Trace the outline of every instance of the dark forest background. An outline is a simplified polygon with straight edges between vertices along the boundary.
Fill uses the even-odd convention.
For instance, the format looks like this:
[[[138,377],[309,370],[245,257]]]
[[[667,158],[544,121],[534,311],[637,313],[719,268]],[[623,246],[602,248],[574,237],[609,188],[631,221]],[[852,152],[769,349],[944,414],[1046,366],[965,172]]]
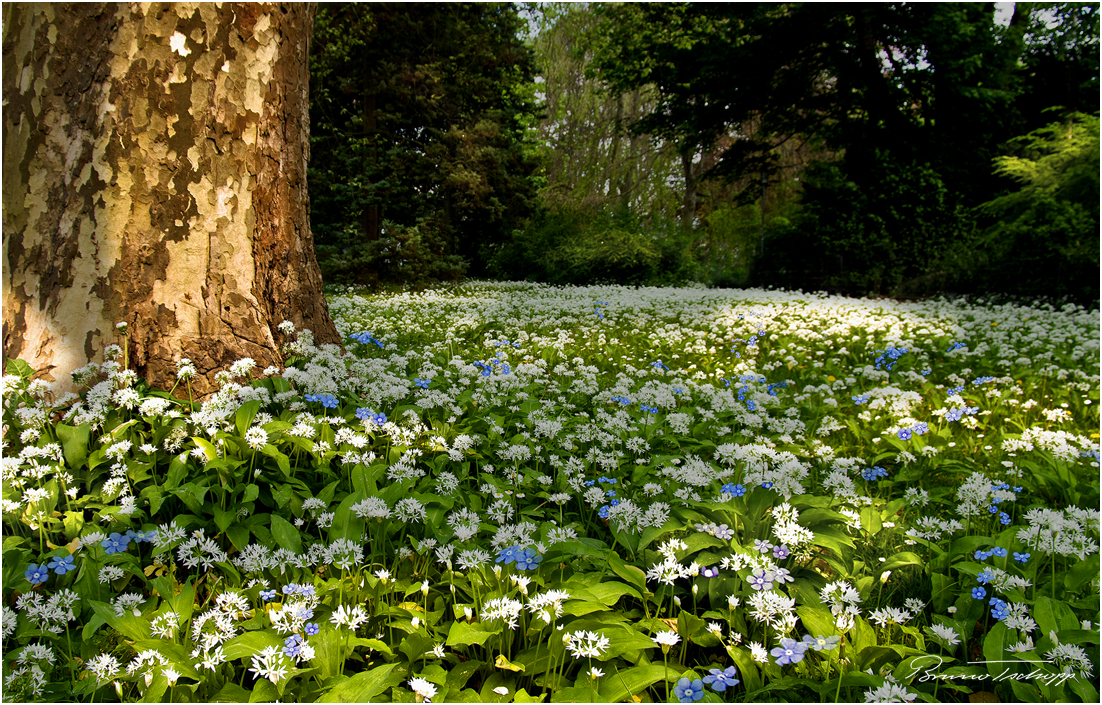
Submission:
[[[993,3],[365,4],[320,4],[311,51],[311,222],[326,283],[416,287],[473,276],[575,283],[667,284],[694,281],[716,286],[772,286],[875,295],[989,294],[1099,301],[1099,5],[1072,3],[1015,3],[1000,14]]]

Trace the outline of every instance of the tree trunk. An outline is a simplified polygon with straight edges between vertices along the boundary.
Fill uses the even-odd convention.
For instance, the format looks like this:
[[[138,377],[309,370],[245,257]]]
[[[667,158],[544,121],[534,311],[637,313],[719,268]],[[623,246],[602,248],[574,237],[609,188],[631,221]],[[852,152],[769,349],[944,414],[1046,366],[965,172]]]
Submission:
[[[313,331],[317,343],[340,342],[324,301],[309,223],[305,172],[309,149],[308,50],[314,7],[300,4],[5,4],[3,8],[4,107],[3,192],[4,273],[3,348],[5,358],[21,358],[66,387],[70,373],[118,341],[116,322],[129,323],[129,364],[156,389],[172,387],[177,359],[190,358],[201,374],[191,384],[200,394],[213,390],[215,372],[246,356],[262,367],[281,364],[279,323],[285,319]]]

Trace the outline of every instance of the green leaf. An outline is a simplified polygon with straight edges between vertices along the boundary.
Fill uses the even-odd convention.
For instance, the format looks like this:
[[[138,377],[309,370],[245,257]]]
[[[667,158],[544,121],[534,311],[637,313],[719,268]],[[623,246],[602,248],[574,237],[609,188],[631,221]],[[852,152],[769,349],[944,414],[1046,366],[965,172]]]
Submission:
[[[604,605],[611,606],[615,604],[622,596],[627,595],[631,596],[637,599],[641,597],[638,591],[633,588],[618,582],[610,581],[608,582],[601,582],[586,586],[586,591]]]
[[[918,555],[912,552],[905,551],[894,554],[879,566],[879,575],[885,571],[890,570],[894,570],[900,567],[910,565],[916,565],[920,566],[924,564],[924,560]]]
[[[1100,555],[1095,553],[1079,561],[1064,574],[1064,585],[1070,591],[1078,591],[1087,589],[1093,581],[1098,579],[1100,574]]]
[[[21,359],[9,358],[6,368],[6,374],[19,376],[20,378],[27,379],[33,376],[35,372],[33,368],[25,361]]]
[[[879,510],[871,506],[864,506],[860,511],[860,517],[862,526],[871,536],[876,534],[882,529],[882,522]]]
[[[243,503],[252,502],[258,498],[260,489],[258,485],[254,484],[248,484],[243,495],[241,500]]]
[[[236,512],[229,510],[224,510],[219,507],[214,507],[213,511],[215,523],[218,528],[221,532],[225,532],[232,524],[236,516]]]
[[[249,529],[243,525],[238,523],[232,525],[226,530],[226,534],[235,548],[242,550],[249,543],[250,533]]]
[[[227,660],[250,658],[254,655],[269,647],[282,647],[284,643],[283,639],[273,631],[250,631],[233,638],[226,642],[223,647],[225,656]]]
[[[250,692],[237,684],[232,682],[227,682],[212,698],[212,702],[221,702],[240,703],[249,702]]]
[[[609,558],[609,565],[615,574],[632,585],[641,593],[646,591],[645,574],[643,570],[636,566],[627,564],[617,553],[613,552]]]
[[[477,644],[482,645],[494,635],[501,633],[502,627],[491,628],[481,623],[471,624],[466,622],[456,621],[451,624],[446,642],[446,646],[453,646]]]
[[[984,638],[983,647],[983,653],[986,660],[989,673],[993,678],[1006,670],[1006,664],[1002,663],[1006,659],[1006,648],[1010,642],[1006,624],[999,620],[992,626]]]
[[[386,664],[367,671],[360,672],[348,679],[340,682],[322,697],[318,702],[355,703],[366,703],[370,702],[388,688],[398,684],[402,681],[402,674],[393,675],[393,671],[397,668],[398,664]]]
[[[278,515],[273,514],[270,516],[272,537],[280,547],[287,549],[296,553],[302,553],[302,545],[299,531],[289,522],[285,519]]]
[[[235,416],[235,424],[239,436],[244,437],[254,418],[259,411],[260,407],[260,400],[251,400],[241,405],[237,410]]]
[[[79,470],[85,465],[88,445],[90,440],[90,425],[86,423],[79,426],[70,426],[59,422],[55,427],[58,437],[61,442],[66,463],[71,470]]]
[[[819,605],[807,604],[797,605],[796,611],[807,633],[813,636],[826,636],[839,635],[834,619],[829,609]]]
[[[217,459],[218,455],[214,445],[206,439],[198,437],[191,437],[198,447],[202,448],[206,456],[208,462]]]
[[[607,673],[600,685],[600,699],[604,702],[614,702],[631,701],[631,696],[641,693],[655,683],[664,680],[667,670],[661,665],[650,664],[631,667],[623,670],[615,670],[611,673]],[[676,669],[670,672],[671,677],[676,675]]]
[[[254,683],[252,694],[249,697],[249,703],[260,702],[272,702],[280,699],[280,694],[275,685],[266,679],[260,679]]]
[[[140,640],[149,637],[149,621],[139,617],[135,617],[132,613],[125,611],[121,617],[116,614],[113,607],[108,603],[92,600],[90,602],[94,611],[104,622],[129,639]]]
[[[1063,630],[1072,630],[1081,628],[1081,624],[1069,606],[1062,601],[1054,600],[1046,595],[1037,598],[1033,612],[1033,617],[1041,630],[1041,636],[1047,635],[1050,631],[1054,631],[1058,634]]]

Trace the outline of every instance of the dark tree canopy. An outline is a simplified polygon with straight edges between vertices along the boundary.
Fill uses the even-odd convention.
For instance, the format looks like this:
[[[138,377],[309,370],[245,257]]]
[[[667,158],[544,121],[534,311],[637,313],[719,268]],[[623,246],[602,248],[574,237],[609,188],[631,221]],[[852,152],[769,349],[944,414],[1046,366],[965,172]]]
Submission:
[[[479,273],[495,248],[533,207],[535,159],[526,134],[534,112],[532,55],[517,36],[521,21],[511,4],[367,4],[326,4],[319,7],[311,59],[312,162],[309,174],[313,205],[312,220],[323,270],[332,277],[364,283],[385,279],[412,281],[455,278],[467,271]]]

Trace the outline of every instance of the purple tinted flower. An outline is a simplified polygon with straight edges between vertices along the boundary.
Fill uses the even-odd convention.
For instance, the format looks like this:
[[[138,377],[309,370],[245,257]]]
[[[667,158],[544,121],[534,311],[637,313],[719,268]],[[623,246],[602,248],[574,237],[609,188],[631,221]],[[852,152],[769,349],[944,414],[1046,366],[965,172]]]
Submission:
[[[724,692],[726,688],[738,685],[740,681],[737,677],[738,673],[734,666],[730,666],[723,670],[717,669],[710,669],[709,674],[703,678],[703,682],[709,685],[717,692]]]
[[[125,552],[130,541],[130,538],[114,531],[107,539],[104,539],[100,545],[104,547],[107,554],[112,554],[121,552]]]
[[[681,703],[690,703],[702,700],[704,685],[702,680],[698,679],[691,681],[686,677],[682,677],[677,683],[674,689],[674,694]]]
[[[793,639],[786,638],[781,640],[781,646],[773,648],[770,653],[775,658],[778,665],[787,665],[800,662],[804,657],[804,652],[808,649],[808,644],[801,642],[797,642]]]
[[[74,557],[71,555],[61,557],[56,557],[52,558],[48,566],[48,569],[53,571],[58,575],[64,575],[68,572],[76,569],[74,562]]]
[[[46,565],[30,564],[25,572],[25,579],[32,583],[32,585],[37,585],[45,582],[49,576],[49,572]]]
[[[753,589],[758,591],[772,589],[772,581],[768,573],[763,569],[758,569],[749,576],[748,581]]]
[[[781,545],[774,547],[773,552],[774,558],[780,560],[786,558],[790,554],[790,550],[785,544],[781,544]]]

